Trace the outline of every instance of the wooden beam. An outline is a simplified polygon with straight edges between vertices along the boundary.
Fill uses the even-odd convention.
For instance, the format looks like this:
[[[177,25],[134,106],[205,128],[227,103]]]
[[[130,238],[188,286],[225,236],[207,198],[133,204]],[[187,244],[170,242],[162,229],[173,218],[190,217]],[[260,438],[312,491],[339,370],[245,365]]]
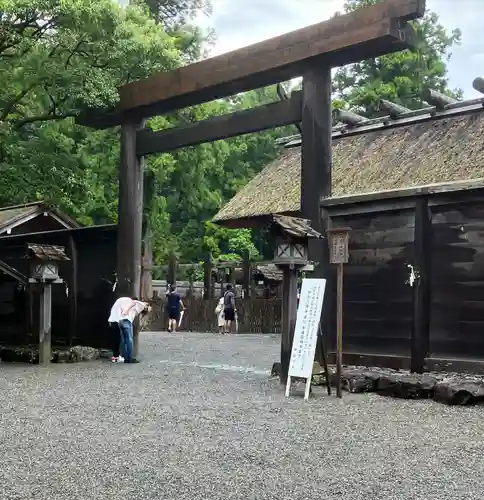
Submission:
[[[457,104],[460,102],[451,97],[434,90],[430,89],[425,89],[422,94],[422,97],[424,101],[436,107],[441,110],[445,109],[447,105]]]
[[[332,174],[332,109],[331,94],[332,88],[331,67],[319,67],[306,73],[303,77],[302,136],[301,159],[301,216],[310,220],[313,227],[322,234],[326,234],[331,222],[326,210],[320,211],[320,200],[331,196]],[[335,288],[334,271],[329,262],[329,250],[327,239],[310,239],[309,244],[309,260],[320,263],[311,276],[317,278],[323,278],[327,280],[321,327],[326,339],[334,334],[334,320],[332,312],[336,303],[335,298]],[[322,345],[317,345],[317,349],[322,349]],[[318,344],[323,340],[318,337]]]
[[[428,355],[429,345],[430,313],[431,274],[432,242],[432,216],[428,204],[428,197],[419,197],[416,202],[415,215],[414,258],[414,270],[416,274],[416,279],[414,283],[414,313],[411,343],[411,371],[421,373],[424,371],[425,359]]]
[[[243,268],[243,286],[242,286],[244,293],[244,298],[248,300],[251,296],[252,273],[252,269],[249,252],[244,252],[242,270]]]
[[[290,98],[282,84],[283,83],[278,83],[276,89],[278,96],[281,101],[284,101],[290,99]],[[303,133],[302,132],[302,129],[300,123],[296,123],[295,126],[299,134]]]
[[[39,364],[44,365],[50,364],[52,355],[51,346],[51,331],[52,297],[52,284],[48,282],[41,285],[42,287],[40,298],[40,318],[39,341]]]
[[[223,139],[301,122],[301,92],[294,92],[290,99],[284,101],[276,102],[267,105],[219,116],[185,126],[155,132],[150,130],[140,130],[137,134],[137,152],[139,156],[175,150],[180,148]]]
[[[356,113],[349,110],[335,109],[333,112],[333,116],[335,120],[346,124],[352,126],[354,126],[365,123],[369,121],[369,119]]]
[[[128,121],[121,126],[121,158],[119,172],[118,230],[117,237],[117,270],[118,284],[116,288],[117,295],[134,297],[139,295],[141,276],[142,219],[143,209],[143,166],[136,154],[136,131],[144,125],[140,122]],[[138,347],[138,322],[134,324],[133,353],[136,358]]]
[[[281,347],[280,358],[281,364],[280,381],[281,385],[285,385],[287,381],[295,327],[297,314],[297,282],[298,272],[295,268],[290,270],[288,266],[284,266],[283,271],[283,286],[282,309]]]
[[[327,228],[323,227],[320,215],[320,200],[330,197],[331,193],[332,147],[332,113],[331,92],[332,88],[331,71],[329,67],[320,67],[306,73],[303,77],[302,128],[301,169],[301,216],[310,220],[313,227],[323,235]],[[323,256],[318,253],[318,255],[310,255],[309,259],[320,262]],[[321,241],[317,240],[316,244],[317,248],[321,248]]]
[[[117,108],[106,109],[94,108],[96,109],[91,109],[80,114],[76,119],[77,124],[96,129],[105,129],[114,127],[120,125],[123,120],[121,109]]]
[[[300,75],[312,64],[323,55],[325,65],[336,66],[343,65],[370,57],[375,57],[413,46],[412,30],[407,21],[423,16],[425,9],[425,0],[386,0],[375,5],[343,15],[334,17],[326,21],[262,42],[168,72],[157,73],[144,80],[127,84],[120,89],[120,109],[124,112],[131,111],[139,118],[167,112],[287,80]]]
[[[205,300],[209,300],[213,298],[213,294],[214,288],[213,290],[212,275],[212,255],[208,254],[204,262],[204,290],[203,297]]]
[[[176,256],[174,252],[172,252],[169,256],[168,266],[166,280],[167,278],[167,285],[172,286],[170,285],[175,285],[176,287],[177,277],[177,270],[179,266],[179,264]]]
[[[474,79],[472,84],[473,88],[482,94],[484,94],[484,78],[480,77],[478,77]]]
[[[380,99],[379,108],[385,111],[389,114],[391,118],[395,119],[400,117],[401,115],[412,112],[410,109],[393,102],[384,99]]]
[[[78,252],[76,243],[72,235],[69,236],[68,249],[68,255],[71,260],[68,284],[69,321],[68,345],[72,347],[73,339],[77,338],[78,296]]]

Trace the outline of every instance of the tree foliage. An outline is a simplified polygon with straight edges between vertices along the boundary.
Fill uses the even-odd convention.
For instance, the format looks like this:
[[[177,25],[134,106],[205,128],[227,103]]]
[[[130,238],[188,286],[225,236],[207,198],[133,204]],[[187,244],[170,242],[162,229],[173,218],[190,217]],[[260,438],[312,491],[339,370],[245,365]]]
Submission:
[[[341,68],[337,71],[334,82],[334,89],[340,106],[344,105],[361,110],[366,115],[371,117],[377,115],[380,99],[386,99],[413,109],[423,107],[420,97],[424,89],[432,89],[447,93],[455,97],[461,97],[462,92],[458,89],[452,91],[448,87],[448,79],[446,64],[451,56],[450,48],[460,42],[461,36],[460,30],[456,29],[449,33],[439,22],[438,14],[427,11],[423,19],[413,23],[416,33],[417,46],[415,51],[408,50],[370,59]],[[376,3],[380,0],[346,0],[344,7],[345,13]]]
[[[210,11],[210,0],[132,0],[124,9],[111,0],[0,0],[0,72],[2,79],[0,90],[0,204],[5,205],[43,199],[86,224],[114,223],[117,218],[119,131],[115,129],[98,131],[77,126],[73,117],[89,108],[111,106],[117,102],[119,85],[202,58],[211,34],[202,32],[195,24],[197,13]],[[144,164],[147,191],[146,218],[150,225],[156,264],[161,264],[173,251],[186,261],[200,262],[209,251],[218,260],[238,259],[247,252],[252,258],[270,257],[270,249],[263,233],[255,234],[248,230],[228,230],[210,223],[214,213],[280,152],[273,139],[295,132],[290,128],[268,131],[149,157]],[[435,14],[429,13],[417,26],[421,39],[417,53],[403,52],[355,64],[338,71],[334,82],[336,105],[365,108],[370,115],[377,112],[379,99],[383,97],[413,108],[419,105],[415,97],[424,87],[449,92],[446,71],[450,47],[459,41],[460,32],[446,33]],[[269,87],[230,98],[216,101],[150,120],[149,126],[157,131],[278,100],[275,88]],[[346,11],[375,0],[348,0]]]

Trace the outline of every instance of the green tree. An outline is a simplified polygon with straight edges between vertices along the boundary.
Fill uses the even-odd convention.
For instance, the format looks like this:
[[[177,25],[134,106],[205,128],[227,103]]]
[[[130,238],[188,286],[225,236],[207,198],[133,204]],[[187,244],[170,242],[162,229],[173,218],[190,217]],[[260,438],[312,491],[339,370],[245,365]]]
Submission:
[[[75,125],[72,118],[81,111],[94,106],[110,106],[117,103],[117,87],[130,80],[145,77],[153,71],[173,68],[181,63],[182,58],[175,39],[149,19],[139,6],[122,9],[110,0],[83,1],[71,0],[0,0],[0,69],[3,84],[0,89],[0,164],[3,182],[0,188],[0,203],[7,204],[41,198],[60,207],[84,223],[116,221],[117,167],[119,159],[119,138],[115,130],[97,132]]]
[[[367,116],[375,117],[378,113],[380,99],[386,99],[413,109],[422,107],[421,94],[424,89],[433,89],[457,97],[463,95],[460,89],[449,90],[446,64],[451,56],[451,48],[460,42],[461,34],[460,30],[456,29],[449,33],[439,22],[438,14],[427,11],[423,19],[414,23],[417,35],[417,45],[414,51],[408,50],[360,62],[338,69],[334,81],[334,90],[339,107],[344,103],[349,107],[359,109]],[[377,3],[380,0],[347,0],[344,6],[345,13]]]
[[[118,85],[147,76],[155,71],[168,70],[202,56],[203,36],[193,37],[191,45],[186,42],[195,31],[182,20],[190,18],[190,5],[194,8],[202,3],[180,0],[178,20],[154,19],[148,5],[141,1],[123,8],[110,0],[0,0],[0,68],[3,84],[0,90],[0,166],[3,182],[0,188],[0,203],[7,204],[43,199],[61,208],[85,224],[115,222],[117,217],[119,134],[117,129],[97,131],[75,125],[74,116],[92,107],[110,107],[118,101]],[[247,250],[254,259],[258,256],[250,231],[221,229],[207,223],[226,201],[279,152],[273,141],[282,131],[269,131],[150,157],[145,162],[147,200],[145,222],[150,224],[156,264],[160,264],[173,251],[185,260],[199,262],[209,250],[219,257],[223,255],[238,259]],[[157,130],[266,103],[278,99],[273,86],[229,99],[216,101],[151,120],[150,125]],[[175,0],[162,5],[176,5]]]
[[[172,221],[172,233],[177,240],[183,258],[190,260],[202,257],[209,250],[215,255],[214,245],[218,247],[220,253],[226,254],[235,251],[229,240],[236,241],[238,233],[247,236],[251,232],[236,230],[211,231],[207,236],[207,226],[203,221],[209,221],[222,206],[228,200],[270,161],[278,155],[280,150],[274,140],[282,134],[286,135],[292,132],[290,128],[237,137],[231,139],[180,150],[173,154],[176,165],[160,192],[167,196],[167,205]],[[198,106],[184,112],[177,123],[181,125],[184,121],[197,121],[213,116],[268,103],[278,99],[274,86],[241,95],[232,100],[217,101]],[[250,253],[255,258],[256,250]],[[207,244],[208,236],[211,243]]]

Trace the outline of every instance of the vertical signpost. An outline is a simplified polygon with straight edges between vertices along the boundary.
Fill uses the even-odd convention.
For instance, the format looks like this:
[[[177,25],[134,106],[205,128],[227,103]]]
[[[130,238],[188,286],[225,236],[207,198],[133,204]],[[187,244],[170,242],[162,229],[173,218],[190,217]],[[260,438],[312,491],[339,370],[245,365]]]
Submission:
[[[341,380],[342,370],[343,332],[342,333],[343,313],[343,265],[348,262],[349,254],[348,247],[350,228],[344,227],[342,228],[327,229],[330,254],[330,263],[337,265],[337,332],[336,355],[337,385],[337,397],[342,398],[342,382]]]
[[[291,381],[291,377],[303,378],[306,379],[306,383],[304,399],[307,400],[309,396],[318,332],[322,310],[326,283],[326,279],[304,279],[302,283],[299,305],[298,307],[290,362],[286,387],[286,397],[289,396]]]

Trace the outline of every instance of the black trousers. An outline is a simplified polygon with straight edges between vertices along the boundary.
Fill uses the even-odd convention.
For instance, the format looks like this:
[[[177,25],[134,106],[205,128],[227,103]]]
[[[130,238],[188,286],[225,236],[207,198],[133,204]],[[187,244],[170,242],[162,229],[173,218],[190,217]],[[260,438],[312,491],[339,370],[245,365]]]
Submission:
[[[112,346],[113,356],[117,358],[120,354],[120,333],[119,324],[116,322],[112,323],[109,323],[110,328],[111,332]]]

